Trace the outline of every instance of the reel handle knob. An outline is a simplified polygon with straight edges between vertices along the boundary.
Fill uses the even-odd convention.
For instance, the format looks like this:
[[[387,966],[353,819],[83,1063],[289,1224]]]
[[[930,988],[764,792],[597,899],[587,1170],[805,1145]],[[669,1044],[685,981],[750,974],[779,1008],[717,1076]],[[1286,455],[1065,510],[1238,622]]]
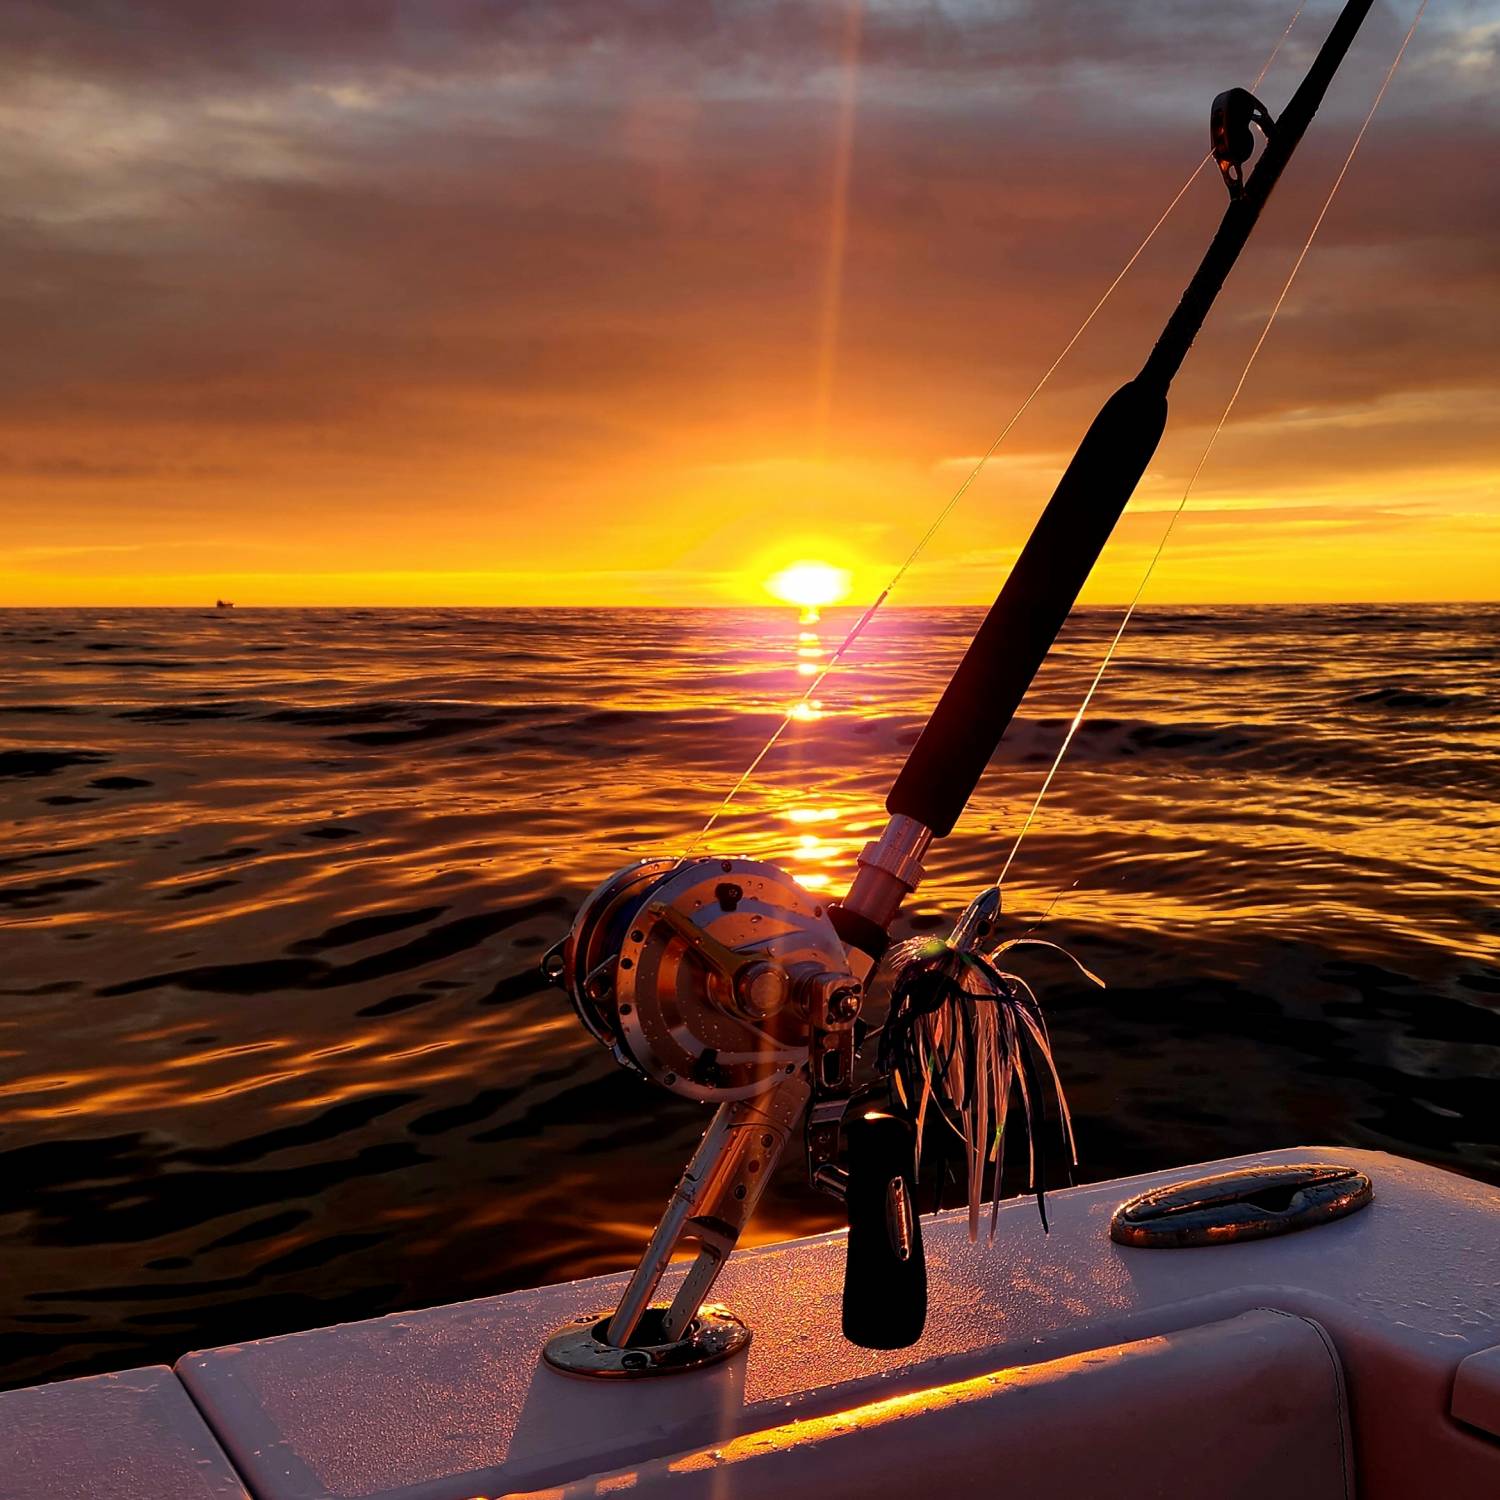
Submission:
[[[923,1331],[927,1308],[927,1278],[915,1192],[915,1138],[913,1128],[904,1118],[872,1109],[851,1116],[846,1125],[848,1171],[847,1200],[849,1231],[842,1315],[844,1335],[853,1343],[871,1349],[901,1349],[915,1342]]]

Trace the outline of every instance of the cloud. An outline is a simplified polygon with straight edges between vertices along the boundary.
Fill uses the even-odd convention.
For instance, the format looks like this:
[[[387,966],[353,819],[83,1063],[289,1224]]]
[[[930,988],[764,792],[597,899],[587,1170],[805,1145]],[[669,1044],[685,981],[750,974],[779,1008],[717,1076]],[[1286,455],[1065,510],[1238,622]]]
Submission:
[[[455,525],[453,569],[473,537],[541,548],[558,512],[571,514],[593,551],[579,566],[654,569],[653,527],[689,549],[719,545],[721,510],[704,498],[705,465],[739,470],[718,505],[837,526],[845,489],[802,475],[757,488],[752,465],[787,454],[877,476],[863,516],[891,538],[946,482],[933,465],[988,443],[1194,164],[1212,92],[1254,73],[1287,22],[1288,5],[1075,1],[866,5],[858,21],[857,108],[829,423],[815,432],[838,94],[852,33],[845,7],[812,0],[736,4],[349,0],[92,0],[69,6],[0,0],[0,164],[8,207],[0,241],[0,505],[31,529],[150,524],[163,534],[200,508],[243,514],[246,545],[273,524],[289,550],[342,535],[370,573],[392,564],[417,494]],[[1475,170],[1500,133],[1485,68],[1498,34],[1477,5],[1454,4],[1426,21],[1236,413],[1257,454],[1223,448],[1226,475],[1411,471],[1416,463],[1473,467],[1489,443],[1473,415],[1494,398],[1500,277],[1492,250],[1500,205]],[[1165,483],[1179,481],[1217,410],[1406,23],[1379,5],[1174,392],[1173,438],[1159,459]],[[1007,448],[1019,517],[1103,398],[1142,358],[1222,210],[1223,190],[1207,171]],[[1264,90],[1283,99],[1328,17],[1300,18]]]

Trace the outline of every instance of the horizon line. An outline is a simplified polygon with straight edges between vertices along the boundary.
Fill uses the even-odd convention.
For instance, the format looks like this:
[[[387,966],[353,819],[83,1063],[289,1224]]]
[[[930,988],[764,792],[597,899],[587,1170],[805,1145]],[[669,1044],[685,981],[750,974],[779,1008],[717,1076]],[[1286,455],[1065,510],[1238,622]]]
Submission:
[[[229,601],[224,608],[240,611],[268,613],[291,610],[428,610],[561,612],[740,612],[751,610],[780,613],[800,613],[798,606],[784,603],[729,603],[591,604],[463,603],[317,602],[308,601],[241,605]],[[1500,606],[1500,596],[1483,598],[1382,600],[1378,599],[1329,600],[1203,601],[1155,601],[1138,605],[1137,612],[1166,609],[1387,609],[1480,606]],[[220,604],[151,604],[116,602],[72,603],[0,604],[0,613],[82,610],[119,610],[171,612],[220,612]],[[993,600],[938,603],[885,603],[879,613],[990,608]],[[1070,612],[1123,609],[1128,601],[1076,603]],[[862,603],[819,606],[819,616],[842,612],[857,614],[870,607]]]

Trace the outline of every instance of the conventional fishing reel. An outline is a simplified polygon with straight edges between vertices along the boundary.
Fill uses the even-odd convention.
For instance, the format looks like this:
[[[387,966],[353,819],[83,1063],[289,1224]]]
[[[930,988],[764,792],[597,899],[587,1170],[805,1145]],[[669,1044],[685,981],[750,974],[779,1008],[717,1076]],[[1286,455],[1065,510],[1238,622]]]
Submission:
[[[641,1375],[692,1367],[725,1357],[748,1341],[749,1331],[725,1309],[702,1304],[794,1132],[803,1121],[809,1178],[814,1185],[848,1203],[851,1228],[844,1314],[845,1335],[872,1347],[898,1347],[915,1339],[925,1317],[925,1278],[915,1200],[913,1134],[907,1122],[877,1108],[859,1108],[852,1119],[855,1032],[864,996],[830,907],[774,865],[745,859],[640,860],[609,877],[584,901],[567,936],[544,957],[544,973],[567,990],[581,1022],[623,1066],[684,1097],[720,1105],[616,1311],[559,1333],[546,1348],[548,1362],[572,1374]],[[669,1307],[653,1307],[650,1301],[676,1248],[690,1239],[699,1253]]]
[[[547,973],[567,989],[581,1022],[622,1064],[684,1097],[718,1103],[748,1099],[766,1091],[807,1064],[812,1029],[849,1029],[859,1011],[863,987],[850,970],[842,945],[823,904],[774,866],[745,859],[644,860],[618,871],[587,897],[564,941],[547,956]]]

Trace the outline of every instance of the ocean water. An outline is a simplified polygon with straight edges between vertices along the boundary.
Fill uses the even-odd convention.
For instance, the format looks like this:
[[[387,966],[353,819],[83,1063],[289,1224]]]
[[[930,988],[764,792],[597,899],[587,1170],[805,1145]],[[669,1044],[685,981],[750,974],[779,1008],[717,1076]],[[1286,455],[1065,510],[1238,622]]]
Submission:
[[[268,611],[0,611],[0,1385],[172,1359],[183,1350],[630,1265],[703,1127],[707,1111],[620,1072],[538,977],[537,962],[591,886],[627,859],[682,849],[850,623],[845,613],[804,624],[794,612]],[[1006,883],[1009,920],[1063,942],[1109,983],[1098,992],[1053,959],[1032,961],[1077,1123],[1083,1180],[1299,1142],[1391,1150],[1500,1182],[1500,606],[1148,610],[1138,617]],[[975,610],[892,611],[879,618],[715,832],[711,848],[783,861],[812,889],[839,890],[880,821],[883,794],[979,616]],[[1117,617],[1103,609],[1076,615],[954,836],[940,846],[901,931],[941,929],[1000,867]],[[765,1198],[751,1242],[830,1227],[839,1213],[787,1162]]]

